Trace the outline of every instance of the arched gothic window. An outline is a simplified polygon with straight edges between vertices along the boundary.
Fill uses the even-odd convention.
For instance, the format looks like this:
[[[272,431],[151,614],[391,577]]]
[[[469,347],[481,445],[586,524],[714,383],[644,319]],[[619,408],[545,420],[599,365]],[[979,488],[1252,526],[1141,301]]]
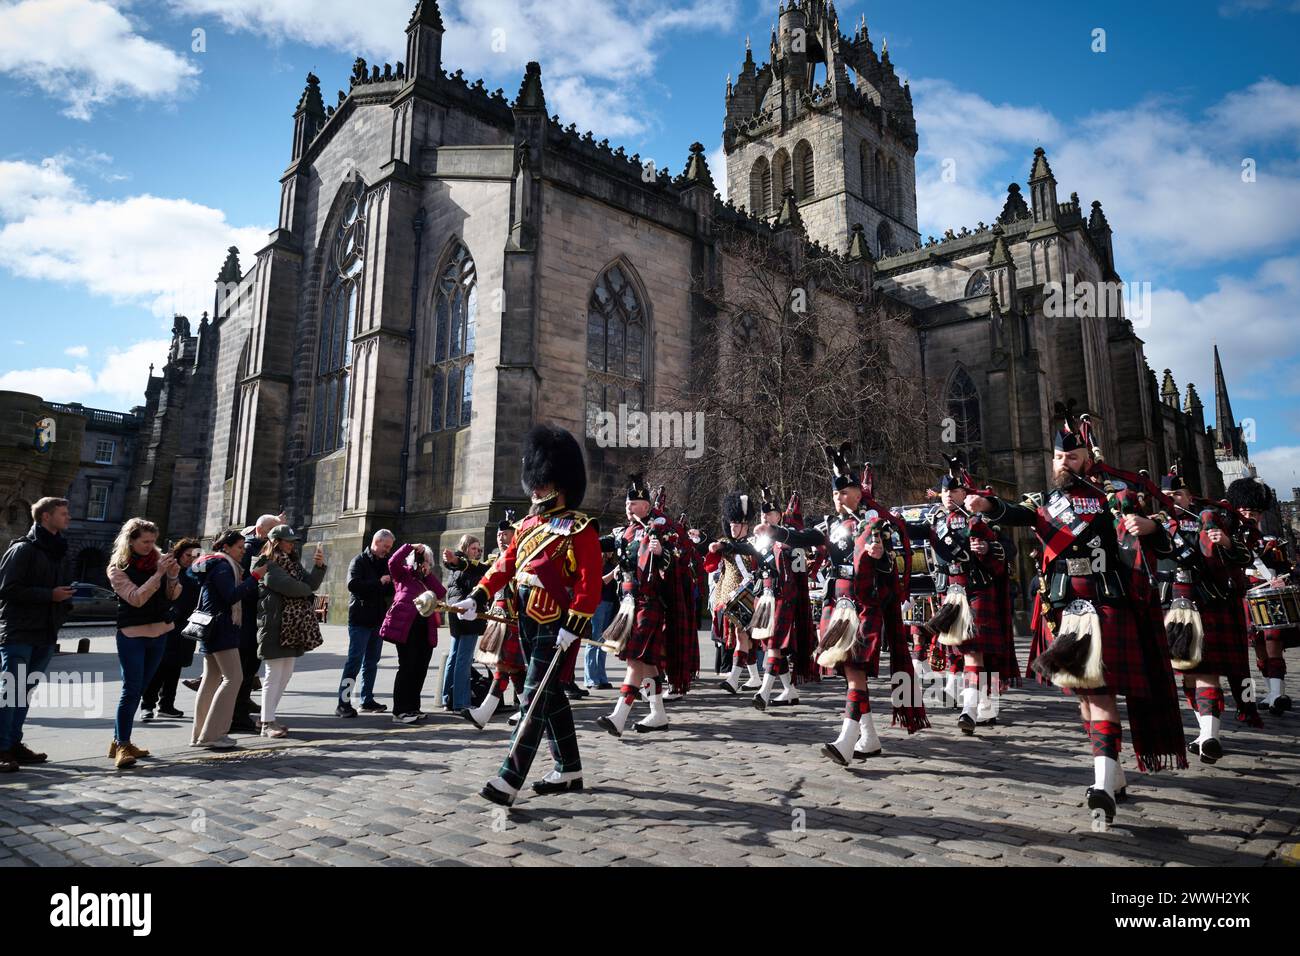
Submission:
[[[362,290],[362,269],[366,235],[364,183],[358,180],[350,186],[339,223],[326,253],[323,305],[320,319],[313,416],[312,454],[327,454],[341,447],[345,437],[348,412],[348,394],[351,359],[350,338],[354,334]]]
[[[620,405],[626,405],[629,411],[643,410],[646,370],[647,319],[642,301],[625,267],[617,262],[603,272],[594,285],[588,306],[586,411],[587,435],[595,437],[599,427],[598,415],[602,412],[617,413]]]
[[[429,431],[453,430],[471,423],[477,302],[475,263],[466,246],[458,241],[452,250],[439,276],[435,290],[434,313],[434,346]]]
[[[795,188],[794,183],[790,157],[785,149],[779,149],[773,157],[771,167],[772,193],[772,207],[779,209],[785,194]]]
[[[773,199],[773,187],[772,172],[766,157],[760,157],[755,163],[751,170],[750,179],[750,212],[756,216],[765,216],[770,213]]]
[[[882,220],[878,226],[877,233],[877,239],[878,253],[881,258],[892,254],[896,251],[890,225],[887,221]]]
[[[967,284],[965,291],[965,297],[969,298],[984,295],[988,295],[990,290],[990,283],[986,273],[982,270],[977,270],[971,277]]]
[[[812,197],[815,193],[815,168],[813,151],[807,140],[802,140],[795,146],[793,166],[794,188],[796,199],[802,202]]]
[[[966,370],[959,367],[950,380],[946,397],[947,414],[953,421],[953,443],[959,446],[968,447],[977,445],[981,442],[980,401],[979,394],[974,382]]]

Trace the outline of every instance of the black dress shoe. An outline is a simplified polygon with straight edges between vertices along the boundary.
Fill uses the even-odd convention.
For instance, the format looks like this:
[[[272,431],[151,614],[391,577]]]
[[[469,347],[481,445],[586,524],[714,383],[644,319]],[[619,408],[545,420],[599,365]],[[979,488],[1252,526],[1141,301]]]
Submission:
[[[157,711],[159,716],[171,719],[181,719],[185,716],[183,712],[171,706],[160,706]]]
[[[513,796],[487,783],[480,789],[480,796],[493,803],[502,806],[508,807],[512,805],[514,798]]]
[[[1189,742],[1187,750],[1192,754],[1199,755],[1202,763],[1213,765],[1223,756],[1223,749],[1221,744],[1217,739],[1211,738],[1201,743],[1195,741]]]
[[[580,687],[575,683],[562,685],[563,691],[570,700],[579,700],[583,699],[589,695],[590,692]]]
[[[337,717],[344,718],[355,718],[359,715],[354,707],[349,703],[341,703],[336,708],[335,713]]]
[[[460,716],[465,720],[472,724],[479,730],[484,729],[484,725],[478,722],[473,715],[473,711],[467,708],[460,711]]]
[[[848,763],[838,749],[831,744],[823,744],[820,752],[841,767],[847,766]]]
[[[720,688],[732,695],[738,695],[738,689],[731,683],[729,679],[723,679],[720,683]]]
[[[1290,697],[1284,695],[1276,698],[1269,707],[1271,713],[1278,715],[1291,710],[1292,704]]]
[[[181,684],[193,692],[197,692],[201,683],[199,679],[189,678],[181,681]]]
[[[367,713],[385,713],[388,709],[386,705],[374,700],[362,702],[361,711]]]
[[[997,725],[997,717],[989,717],[991,718],[979,719],[976,720],[976,727],[993,726]]]
[[[542,780],[538,780],[532,785],[532,789],[539,795],[546,795],[564,792],[574,792],[583,790],[583,783],[582,778],[562,782],[552,783]]]
[[[868,752],[862,752],[855,749],[853,752],[853,760],[858,761],[863,761],[870,758],[880,756],[882,753],[882,748],[877,747],[875,750]]]
[[[608,690],[613,690],[614,688],[612,684],[608,682],[603,682],[597,685],[596,685],[594,689],[603,691]]]
[[[975,720],[966,713],[962,713],[958,718],[958,726],[964,735],[973,735],[975,731],[976,725]]]
[[[753,699],[753,706],[760,711],[765,711],[767,708],[767,703],[760,694],[756,694]]]
[[[1100,810],[1105,814],[1106,822],[1109,823],[1113,821],[1117,809],[1115,799],[1104,790],[1093,787],[1089,787],[1086,794],[1086,804],[1090,810]]]
[[[260,727],[253,723],[252,719],[246,718],[233,720],[230,727],[230,732],[234,732],[260,735],[261,731]]]
[[[608,716],[602,716],[596,720],[597,725],[609,733],[616,737],[621,737],[622,733]]]

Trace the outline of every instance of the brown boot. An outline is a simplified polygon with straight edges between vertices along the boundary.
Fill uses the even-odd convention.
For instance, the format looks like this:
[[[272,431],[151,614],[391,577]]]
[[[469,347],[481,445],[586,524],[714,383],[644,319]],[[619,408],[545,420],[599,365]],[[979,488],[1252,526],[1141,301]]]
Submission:
[[[47,754],[33,751],[24,744],[20,742],[14,747],[10,753],[10,758],[21,765],[32,764],[37,764],[45,762],[48,758]]]
[[[136,763],[136,757],[130,752],[129,745],[116,748],[116,754],[114,762],[116,768],[120,769],[132,766]]]
[[[134,758],[146,758],[151,756],[150,751],[146,749],[137,746],[132,743],[128,743],[119,745],[119,752],[126,749]]]
[[[110,744],[107,755],[110,759],[116,758],[119,745],[117,740],[115,738]]]

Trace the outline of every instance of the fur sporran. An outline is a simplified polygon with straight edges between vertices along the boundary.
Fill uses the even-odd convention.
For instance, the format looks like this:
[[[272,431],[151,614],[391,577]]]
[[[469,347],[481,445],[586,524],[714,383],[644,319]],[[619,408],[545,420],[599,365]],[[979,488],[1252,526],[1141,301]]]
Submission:
[[[1077,600],[1070,603],[1062,613],[1057,635],[1051,645],[1033,661],[1032,667],[1059,688],[1094,689],[1104,684],[1100,617],[1091,601]]]
[[[1182,671],[1192,671],[1199,665],[1203,655],[1204,635],[1203,622],[1199,611],[1192,602],[1184,598],[1174,598],[1165,617],[1165,622],[1172,667]]]
[[[853,602],[845,597],[836,602],[835,608],[819,643],[816,661],[820,667],[833,668],[849,659],[857,636],[859,621]]]
[[[635,621],[635,599],[630,595],[626,595],[620,602],[618,612],[606,627],[602,635],[602,639],[605,644],[614,647],[613,653],[618,656],[624,652]]]
[[[474,661],[493,667],[498,663],[507,632],[507,625],[499,621],[492,620],[487,623],[486,628],[479,641],[473,657]]]
[[[771,637],[773,632],[775,601],[774,594],[770,590],[766,590],[755,606],[750,627],[750,634],[753,640],[762,641]]]
[[[951,585],[947,590],[941,607],[925,626],[938,636],[941,644],[948,646],[959,646],[974,634],[974,614],[967,598],[965,588],[958,585]]]

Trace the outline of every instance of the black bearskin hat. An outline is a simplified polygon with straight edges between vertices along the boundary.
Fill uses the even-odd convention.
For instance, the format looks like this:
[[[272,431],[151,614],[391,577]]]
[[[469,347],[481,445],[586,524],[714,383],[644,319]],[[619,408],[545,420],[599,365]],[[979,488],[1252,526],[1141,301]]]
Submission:
[[[1268,510],[1271,504],[1271,500],[1268,487],[1254,478],[1247,477],[1235,480],[1227,488],[1227,497],[1230,503],[1237,508],[1260,512]]]
[[[524,492],[531,496],[535,487],[550,484],[564,493],[566,507],[578,509],[585,494],[587,479],[586,467],[580,446],[570,432],[553,424],[538,424],[530,430],[525,439],[522,459],[521,484]]]
[[[723,532],[726,533],[728,523],[737,523],[750,524],[754,513],[754,502],[747,493],[736,491],[727,494],[723,499],[722,506]]]
[[[511,531],[514,527],[514,518],[515,512],[511,509],[507,509],[502,520],[498,522],[497,529],[500,532]]]
[[[628,485],[626,496],[627,501],[641,500],[650,501],[650,490],[644,479],[644,473],[631,473],[628,477]]]

